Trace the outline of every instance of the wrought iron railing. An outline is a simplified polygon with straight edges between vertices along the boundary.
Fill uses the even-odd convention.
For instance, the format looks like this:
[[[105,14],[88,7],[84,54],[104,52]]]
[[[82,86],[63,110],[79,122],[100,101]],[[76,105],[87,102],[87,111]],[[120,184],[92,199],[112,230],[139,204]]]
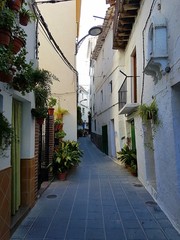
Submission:
[[[119,107],[119,111],[122,109],[127,102],[127,79],[125,79],[118,92],[118,97]]]

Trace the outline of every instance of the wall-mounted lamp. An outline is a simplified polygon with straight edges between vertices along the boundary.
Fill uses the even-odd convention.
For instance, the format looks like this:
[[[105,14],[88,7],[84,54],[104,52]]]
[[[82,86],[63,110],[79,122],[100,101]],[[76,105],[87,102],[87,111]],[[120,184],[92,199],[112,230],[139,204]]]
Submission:
[[[102,32],[102,27],[100,26],[95,26],[91,28],[90,28],[88,32],[88,34],[87,34],[76,43],[76,54],[77,54],[80,47],[82,43],[85,39],[86,37],[91,36],[97,36],[101,34]]]

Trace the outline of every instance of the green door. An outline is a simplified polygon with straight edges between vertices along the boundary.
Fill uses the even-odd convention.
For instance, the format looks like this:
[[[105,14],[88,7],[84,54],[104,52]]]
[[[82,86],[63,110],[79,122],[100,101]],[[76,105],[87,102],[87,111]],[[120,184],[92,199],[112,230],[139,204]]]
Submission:
[[[106,154],[108,155],[108,136],[107,125],[103,126],[102,127],[102,151]]]

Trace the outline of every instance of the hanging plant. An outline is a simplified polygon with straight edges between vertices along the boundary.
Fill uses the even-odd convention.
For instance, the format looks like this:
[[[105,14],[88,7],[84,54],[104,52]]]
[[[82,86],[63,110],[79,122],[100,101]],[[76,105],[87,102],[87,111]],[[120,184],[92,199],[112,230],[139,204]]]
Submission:
[[[29,22],[37,20],[36,19],[36,17],[34,13],[29,10],[28,10],[24,7],[22,7],[19,13],[19,21],[21,25],[26,26],[27,26]]]
[[[69,113],[67,109],[62,108],[61,109],[60,104],[57,109],[55,111],[55,118],[58,119],[63,119],[63,117],[64,115]]]
[[[138,108],[138,113],[144,122],[147,122],[148,120],[152,120],[154,124],[158,125],[159,124],[158,113],[158,109],[157,104],[155,98],[150,105],[144,104],[140,105]]]
[[[48,71],[43,69],[35,69],[34,71],[33,69],[31,76],[31,80],[35,86],[33,90],[34,90],[35,98],[35,109],[32,109],[32,115],[36,117],[36,119],[42,116],[42,117],[46,118],[47,117],[48,103],[48,99],[51,94],[51,90],[52,80],[54,77],[55,76]],[[57,79],[56,77],[55,79]]]
[[[24,0],[8,0],[8,7],[11,9],[15,11],[19,11],[21,7]]]
[[[20,28],[22,27],[16,26],[13,28],[12,35],[12,42],[11,40],[12,46],[12,50],[14,54],[17,54],[21,49],[21,48],[25,47],[26,43],[26,39],[27,35],[24,30],[25,29]]]
[[[15,15],[13,11],[8,8],[2,8],[4,9],[0,10],[0,45],[9,46],[11,38],[11,34],[13,26],[15,19]]]
[[[3,47],[5,46],[0,46],[0,80],[1,82],[5,82],[9,83],[11,82],[15,71],[14,64],[14,55],[10,50],[10,49]]]
[[[3,114],[4,113],[0,113],[0,127],[1,125],[0,130],[0,150],[1,152],[7,149],[7,147],[11,144],[11,140],[13,135],[13,129],[7,119]]]

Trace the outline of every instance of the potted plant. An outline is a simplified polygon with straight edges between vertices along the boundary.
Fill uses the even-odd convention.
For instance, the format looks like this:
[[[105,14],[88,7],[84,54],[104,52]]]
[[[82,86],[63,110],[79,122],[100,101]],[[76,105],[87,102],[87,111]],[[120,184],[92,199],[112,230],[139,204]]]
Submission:
[[[119,159],[123,164],[124,162],[125,167],[128,168],[133,175],[137,176],[137,163],[136,150],[132,149],[131,150],[129,146],[127,145],[129,144],[125,144],[123,148],[122,147],[121,151],[117,152],[117,159]]]
[[[2,152],[7,149],[7,147],[11,144],[11,140],[13,135],[13,129],[7,119],[3,114],[4,113],[0,113],[0,151]]]
[[[158,109],[157,104],[155,98],[151,103],[150,105],[145,104],[141,104],[138,108],[138,113],[144,122],[147,122],[148,120],[152,120],[154,124],[159,124],[158,115]]]
[[[47,116],[48,112],[47,114],[47,108],[45,107],[35,107],[37,108],[32,108],[31,111],[32,117],[33,115],[36,119],[36,122],[40,125],[42,125],[44,121],[44,120]]]
[[[53,162],[52,166],[54,175],[58,177],[60,179],[62,179],[62,174],[64,178],[65,177],[66,177],[68,172],[73,166],[77,166],[80,162],[80,159],[83,153],[82,152],[79,148],[79,146],[77,142],[73,141],[63,141],[55,151],[54,153]],[[64,179],[65,181],[65,178]]]
[[[48,115],[53,115],[54,113],[54,106],[56,105],[57,101],[57,99],[52,97],[51,96],[48,100]]]
[[[10,43],[11,38],[11,34],[15,19],[15,13],[13,11],[8,8],[6,8],[4,7],[0,12],[0,44],[3,45],[8,46]]]
[[[63,123],[62,119],[55,119],[54,124],[54,131],[57,132],[63,129]]]
[[[47,107],[48,99],[51,94],[51,90],[52,78],[55,76],[48,71],[43,69],[36,69],[32,71],[31,78],[31,82],[32,80],[34,85],[35,84],[34,90],[35,98],[35,110],[33,110],[32,115],[35,116],[37,121],[39,122],[38,118],[41,116],[34,114],[40,112],[43,118],[47,117]],[[57,79],[56,77],[55,79]]]
[[[24,0],[7,0],[9,8],[16,11],[19,11],[21,7]]]
[[[58,107],[55,111],[55,119],[63,119],[63,116],[68,113],[69,113],[67,109],[61,108],[59,105]]]
[[[16,69],[15,70],[14,63],[15,59],[14,55],[9,48],[3,47],[5,46],[0,46],[0,81],[2,82],[11,83],[13,78],[14,73]]]
[[[55,138],[59,140],[60,139],[64,138],[66,135],[66,133],[62,130],[59,131],[55,133]]]
[[[31,112],[34,117],[36,117],[36,120],[38,124],[43,124],[44,120],[47,116],[47,101],[49,93],[47,89],[40,86],[36,86],[34,90],[35,96],[35,109],[31,109],[33,110]]]
[[[38,68],[34,70],[31,77],[32,77],[32,79],[36,84],[37,85],[42,86],[44,88],[48,89],[49,93],[50,92],[51,86],[53,82],[53,80],[55,80],[59,81],[59,79],[53,74],[47,70],[43,69],[38,69]]]
[[[12,32],[13,33],[12,36],[12,42],[11,40],[12,46],[12,50],[14,54],[17,54],[23,46],[24,48],[26,44],[26,39],[27,35],[24,30],[25,29],[23,29],[20,27],[16,25],[13,29]]]
[[[24,26],[27,26],[30,21],[31,23],[31,20],[35,21],[36,17],[35,14],[32,14],[34,13],[24,7],[22,7],[19,13],[19,23]]]

